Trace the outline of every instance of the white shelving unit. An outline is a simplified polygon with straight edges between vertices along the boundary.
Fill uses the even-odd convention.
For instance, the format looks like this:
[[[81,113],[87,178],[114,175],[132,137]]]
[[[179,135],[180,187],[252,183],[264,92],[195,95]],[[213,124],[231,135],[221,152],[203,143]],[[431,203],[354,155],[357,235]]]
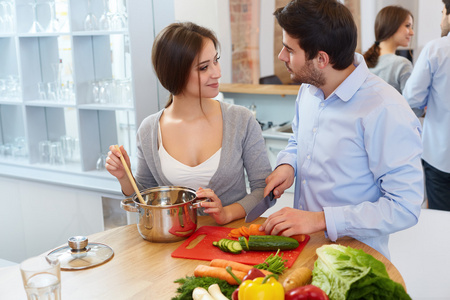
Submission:
[[[144,117],[157,111],[165,99],[160,100],[161,88],[158,84],[151,65],[151,48],[155,34],[162,28],[173,21],[173,1],[148,1],[111,0],[0,0],[0,5],[8,6],[14,27],[7,30],[0,26],[0,163],[49,171],[64,172],[83,176],[87,175],[111,179],[106,171],[97,169],[97,161],[102,153],[107,153],[109,144],[123,144],[131,155],[135,156],[135,131]],[[65,164],[52,164],[44,159],[39,147],[42,141],[61,142],[64,153]],[[123,28],[111,25],[112,29],[85,30],[85,19],[91,12],[99,21],[106,10],[109,20],[119,20],[121,15],[126,24]],[[53,20],[59,21],[59,28],[51,27]],[[32,22],[37,22],[43,31],[32,30],[39,26]]]
[[[157,111],[166,100],[166,94],[158,83],[151,64],[151,50],[155,34],[174,20],[173,0],[0,0],[0,188],[2,192],[0,207],[9,207],[0,211],[0,228],[8,228],[0,232],[0,241],[13,247],[0,247],[0,259],[17,262],[64,244],[70,236],[91,234],[105,229],[108,225],[106,219],[111,219],[111,211],[119,209],[117,203],[123,198],[118,181],[105,170],[97,170],[96,166],[100,153],[107,152],[110,144],[124,144],[131,155],[135,155],[135,131],[145,117]],[[105,2],[109,2],[111,14],[115,12],[117,2],[128,13],[127,28],[119,30],[84,30],[84,19],[91,10],[99,20],[102,14]],[[78,141],[74,153],[65,158],[65,165],[44,163],[39,148],[42,141],[67,142],[67,137]],[[121,88],[113,90],[114,102],[94,101],[93,82],[107,79],[123,85],[131,84],[131,90],[126,92]],[[50,25],[53,3],[56,9],[56,15],[60,20],[67,19],[62,29],[55,32],[29,32],[35,17],[45,30]],[[12,30],[5,32],[2,21],[5,2],[12,13]],[[64,92],[57,95],[48,92],[48,82],[55,83]],[[30,3],[37,3],[35,15]],[[55,91],[52,84],[50,91]]]

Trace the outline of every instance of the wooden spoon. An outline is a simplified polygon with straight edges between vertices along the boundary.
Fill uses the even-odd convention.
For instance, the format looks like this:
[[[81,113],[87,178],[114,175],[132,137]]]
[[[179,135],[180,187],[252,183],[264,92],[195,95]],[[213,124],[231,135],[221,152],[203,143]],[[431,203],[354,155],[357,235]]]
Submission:
[[[132,175],[120,149],[118,145],[115,145],[115,147],[121,154],[120,159],[125,169],[127,175],[139,200],[141,204],[146,204],[138,188]]]

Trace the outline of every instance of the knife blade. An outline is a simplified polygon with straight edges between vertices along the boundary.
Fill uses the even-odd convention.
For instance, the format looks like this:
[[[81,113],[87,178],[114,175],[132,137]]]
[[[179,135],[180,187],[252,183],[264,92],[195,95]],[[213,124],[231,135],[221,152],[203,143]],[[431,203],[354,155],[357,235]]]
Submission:
[[[269,194],[252,209],[247,215],[245,219],[245,222],[251,222],[260,216],[268,209],[274,205],[277,201],[275,198],[274,200],[273,189]]]

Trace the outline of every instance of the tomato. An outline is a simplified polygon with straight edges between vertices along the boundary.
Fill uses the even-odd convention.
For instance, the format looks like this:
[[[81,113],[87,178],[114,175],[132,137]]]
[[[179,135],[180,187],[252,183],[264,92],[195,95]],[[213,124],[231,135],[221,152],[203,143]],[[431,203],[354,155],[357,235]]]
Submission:
[[[304,286],[298,287],[288,291],[285,295],[285,300],[327,300],[329,299],[326,293],[318,287],[313,285],[308,285]]]

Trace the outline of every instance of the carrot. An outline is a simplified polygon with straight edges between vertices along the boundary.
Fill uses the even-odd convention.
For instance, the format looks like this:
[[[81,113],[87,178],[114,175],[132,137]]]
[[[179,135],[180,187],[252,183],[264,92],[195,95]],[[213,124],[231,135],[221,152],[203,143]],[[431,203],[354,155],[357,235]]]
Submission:
[[[297,234],[299,235],[294,235],[289,237],[296,239],[299,243],[303,242],[306,238],[307,237],[303,234]]]
[[[251,224],[249,228],[249,235],[265,235],[265,232],[263,231],[259,231],[259,227],[262,225],[258,224]]]
[[[222,259],[214,259],[210,262],[210,266],[225,268],[229,265],[232,269],[234,273],[234,271],[239,271],[247,273],[255,266],[246,265],[241,263]],[[261,270],[260,268],[260,271],[266,275],[272,274],[272,272],[265,270]]]
[[[204,265],[199,265],[195,268],[194,272],[194,276],[199,277],[211,277],[220,279],[225,280],[230,284],[233,285],[238,285],[238,284],[234,278],[227,272],[225,268],[208,266]],[[237,276],[235,277],[239,278],[241,281],[247,273],[241,271],[233,270],[233,273]]]

